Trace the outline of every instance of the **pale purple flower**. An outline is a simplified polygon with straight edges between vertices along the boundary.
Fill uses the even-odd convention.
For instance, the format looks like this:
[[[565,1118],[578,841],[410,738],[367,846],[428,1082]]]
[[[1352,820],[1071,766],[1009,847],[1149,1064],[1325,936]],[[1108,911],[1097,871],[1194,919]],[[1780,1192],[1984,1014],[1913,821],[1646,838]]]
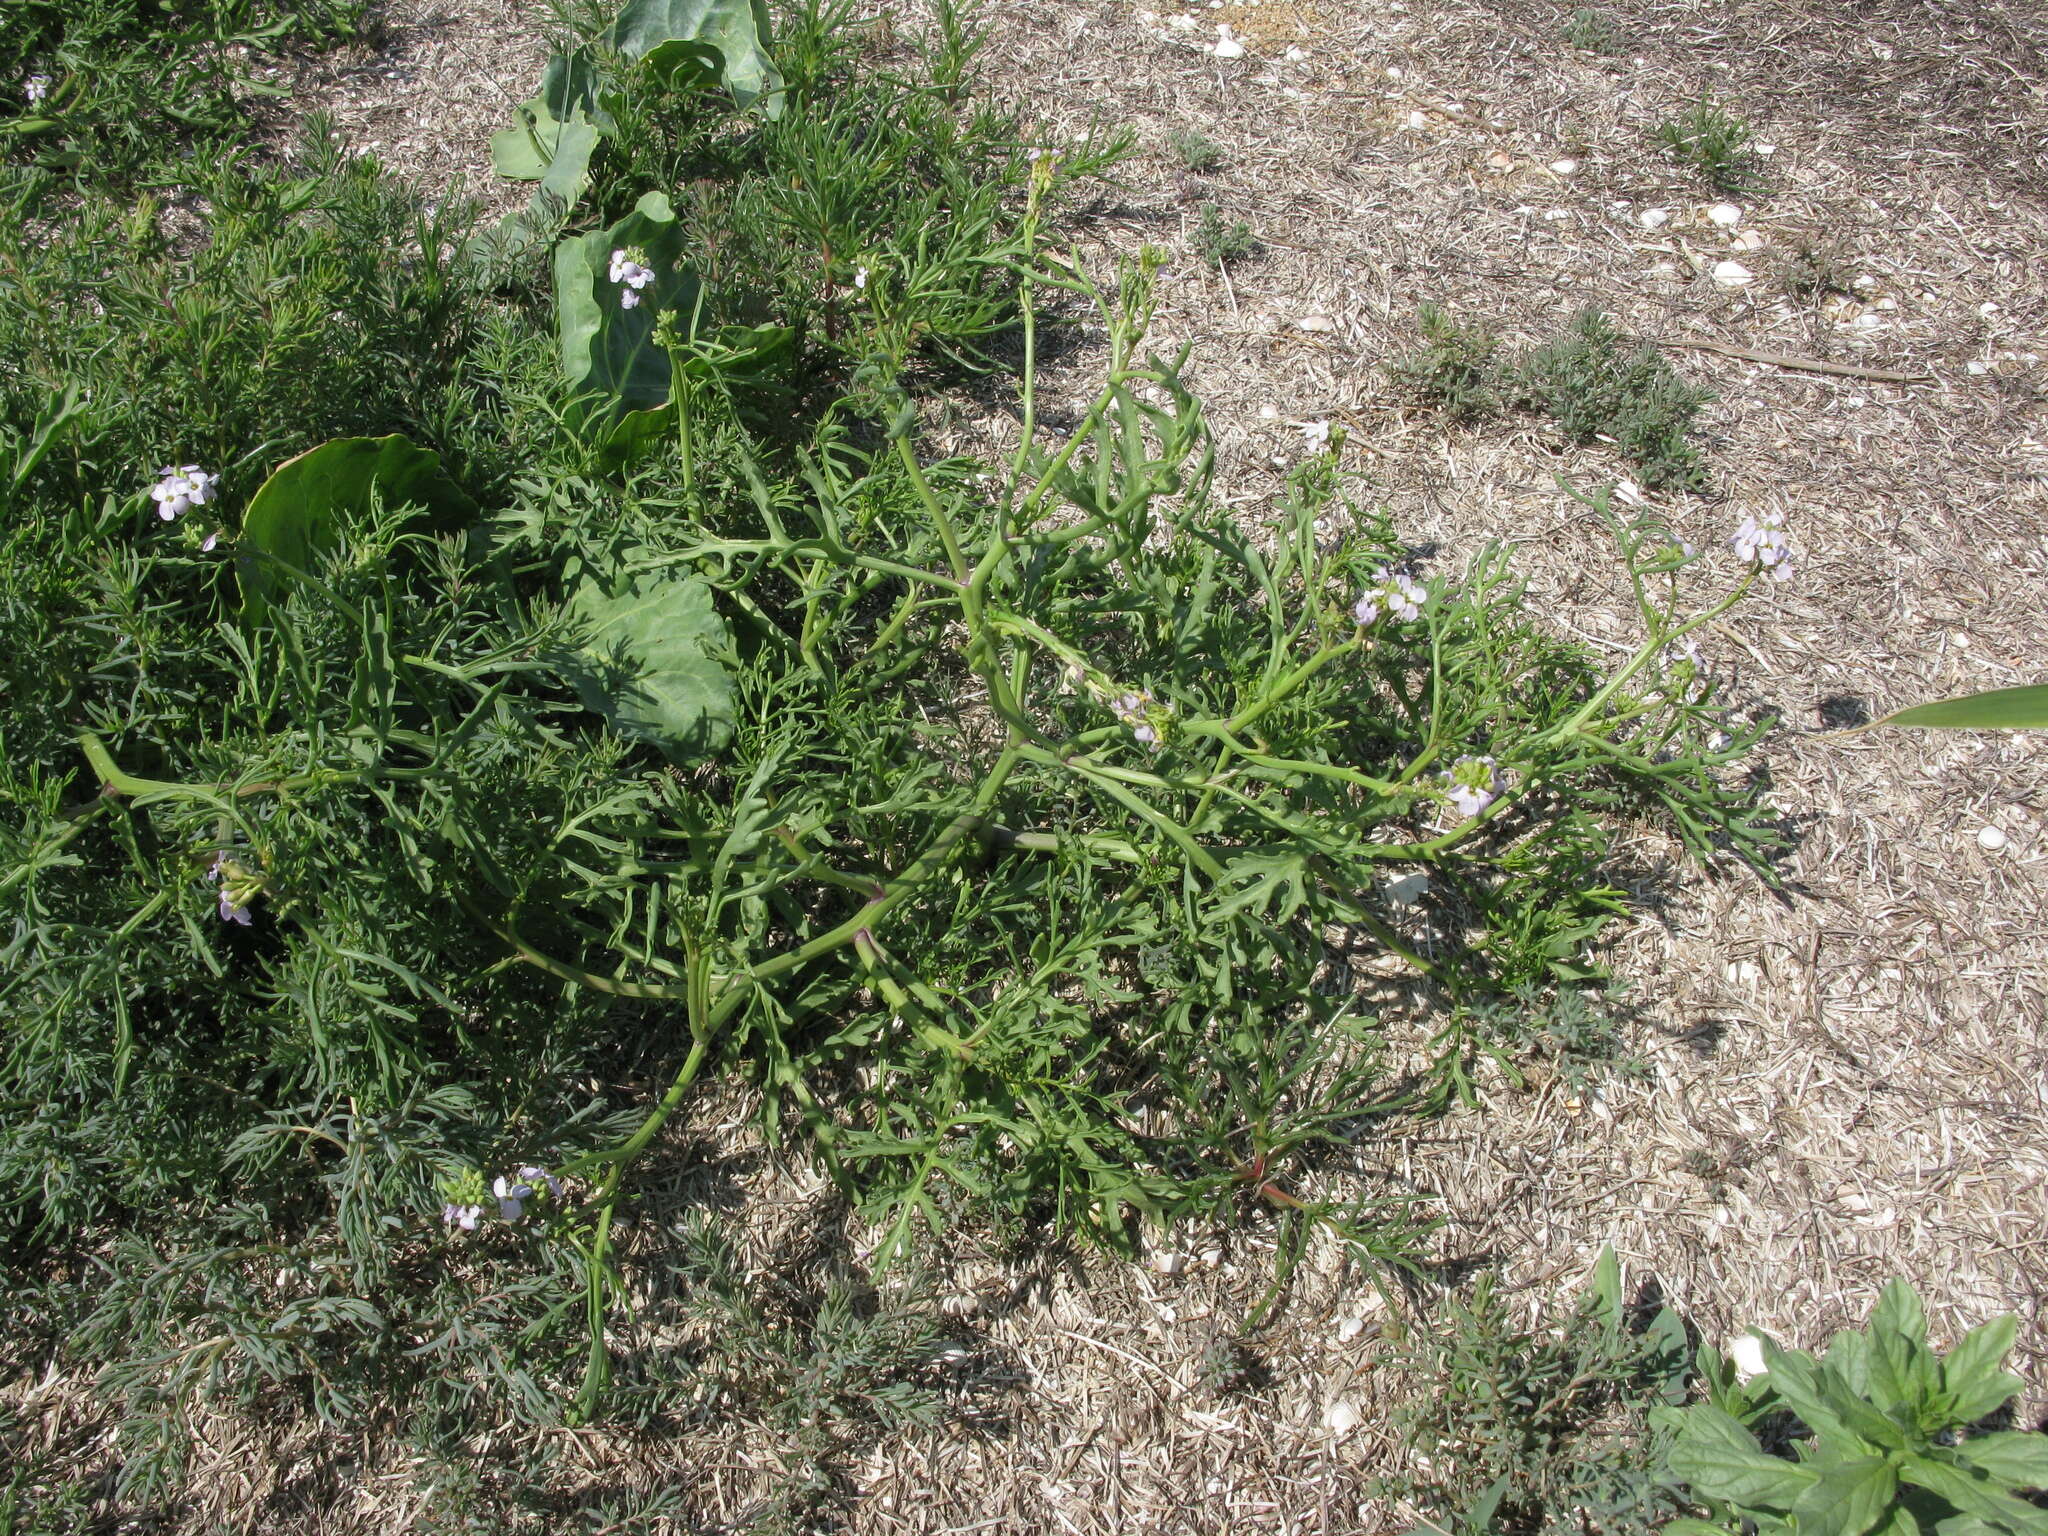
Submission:
[[[634,258],[637,253],[623,248],[612,251],[609,267],[609,281],[622,286],[620,301],[623,309],[636,308],[641,301],[640,291],[655,281],[655,272]]]
[[[476,1230],[482,1214],[481,1205],[447,1202],[442,1206],[442,1219],[446,1225],[468,1231]]]
[[[201,553],[210,553],[215,549],[222,535],[219,529],[208,535],[201,545]]]
[[[248,903],[236,899],[237,895],[247,895],[233,881],[238,871],[226,852],[218,853],[208,871],[208,878],[218,883],[217,904],[218,914],[222,921],[251,927],[252,920]]]
[[[1756,516],[1745,516],[1731,541],[1739,559],[1762,569],[1774,580],[1782,582],[1790,579],[1794,570],[1781,512],[1768,511]]]
[[[862,266],[857,268],[852,281],[853,288],[858,291],[864,291],[868,285],[870,273],[868,267]]]
[[[1301,425],[1300,429],[1306,448],[1312,452],[1321,450],[1327,447],[1331,434],[1331,424],[1326,421],[1311,421]]]
[[[492,1193],[498,1204],[501,1219],[510,1222],[519,1220],[523,1214],[524,1203],[534,1196],[535,1190],[531,1184],[511,1181],[500,1175],[493,1183]]]
[[[1478,817],[1497,799],[1502,786],[1495,759],[1491,756],[1467,756],[1459,758],[1444,775],[1447,797],[1462,816],[1469,818]]]
[[[1110,707],[1124,725],[1130,728],[1134,739],[1147,747],[1156,748],[1162,739],[1153,715],[1161,709],[1147,689],[1133,692],[1125,692],[1111,701]]]
[[[1364,627],[1369,627],[1390,616],[1402,622],[1412,622],[1419,618],[1427,598],[1427,590],[1411,579],[1382,568],[1363,592],[1352,610],[1357,622]]]
[[[207,504],[211,500],[218,477],[202,470],[197,464],[158,469],[158,482],[150,488],[149,494],[157,504],[157,514],[163,521],[172,521],[183,515],[194,506]]]
[[[47,97],[52,78],[46,74],[37,73],[28,77],[23,86],[23,94],[28,104],[32,107],[41,105]]]

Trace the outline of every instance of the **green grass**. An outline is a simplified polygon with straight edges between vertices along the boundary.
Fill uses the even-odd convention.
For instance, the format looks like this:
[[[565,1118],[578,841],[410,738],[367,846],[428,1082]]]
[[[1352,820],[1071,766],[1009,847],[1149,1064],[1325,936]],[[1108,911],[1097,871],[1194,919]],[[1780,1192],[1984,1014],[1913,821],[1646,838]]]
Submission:
[[[133,186],[181,178],[245,139],[251,105],[283,93],[259,78],[259,66],[288,52],[330,46],[363,36],[368,12],[363,0],[85,0],[13,0],[0,24],[0,165],[46,173],[68,185]],[[37,76],[48,85],[40,104],[27,99],[24,84]]]

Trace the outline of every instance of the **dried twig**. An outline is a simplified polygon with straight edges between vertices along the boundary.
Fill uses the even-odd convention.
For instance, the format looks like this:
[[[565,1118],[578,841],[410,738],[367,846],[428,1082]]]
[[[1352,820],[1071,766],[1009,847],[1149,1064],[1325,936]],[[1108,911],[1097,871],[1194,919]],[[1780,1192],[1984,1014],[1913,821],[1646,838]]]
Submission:
[[[1660,342],[1665,346],[1705,351],[1791,370],[1896,383],[1929,383],[1936,382],[1932,374],[1901,372],[1768,352],[1707,340],[1674,339]]]

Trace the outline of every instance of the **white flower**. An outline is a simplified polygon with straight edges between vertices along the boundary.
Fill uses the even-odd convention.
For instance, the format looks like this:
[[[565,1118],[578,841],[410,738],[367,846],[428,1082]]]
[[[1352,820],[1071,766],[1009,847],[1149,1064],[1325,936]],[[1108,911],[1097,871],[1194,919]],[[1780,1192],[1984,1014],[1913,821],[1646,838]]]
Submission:
[[[204,505],[211,500],[218,477],[202,470],[196,464],[158,469],[158,482],[150,488],[149,495],[156,501],[158,517],[165,521],[175,520],[196,505]]]
[[[480,1205],[464,1205],[451,1202],[443,1204],[442,1217],[444,1224],[468,1231],[475,1231],[483,1211]]]
[[[1330,423],[1326,421],[1312,421],[1301,425],[1300,430],[1306,446],[1311,451],[1320,451],[1327,446],[1331,433]]]
[[[1427,598],[1427,591],[1413,580],[1381,568],[1351,610],[1360,626],[1369,627],[1390,616],[1402,622],[1413,622],[1419,618]]]
[[[219,529],[208,535],[201,545],[201,553],[210,553],[215,549],[222,534]]]
[[[29,106],[38,106],[46,99],[51,82],[50,76],[40,73],[29,76],[22,87],[24,96]]]
[[[1459,758],[1445,773],[1446,795],[1461,815],[1470,818],[1480,816],[1498,797],[1502,785],[1493,756],[1467,756]]]
[[[1781,513],[1768,510],[1758,516],[1745,516],[1731,541],[1738,558],[1767,572],[1773,580],[1782,582],[1790,579],[1794,571]]]
[[[621,305],[622,309],[629,310],[638,306],[640,302],[640,295],[630,288],[623,291],[620,296]]]
[[[1745,1382],[1766,1373],[1766,1364],[1760,1340],[1752,1333],[1745,1334],[1729,1339],[1726,1353],[1735,1370],[1738,1380]]]

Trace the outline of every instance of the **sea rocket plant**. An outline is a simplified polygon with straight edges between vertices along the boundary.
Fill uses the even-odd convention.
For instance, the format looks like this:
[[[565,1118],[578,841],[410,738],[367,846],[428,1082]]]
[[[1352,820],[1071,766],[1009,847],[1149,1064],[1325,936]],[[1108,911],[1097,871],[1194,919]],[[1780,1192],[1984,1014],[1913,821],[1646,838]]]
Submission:
[[[652,284],[656,274],[636,258],[645,254],[636,249],[616,249],[610,254],[609,277],[611,282],[623,286],[620,296],[621,308],[634,309],[641,301],[640,291]]]

